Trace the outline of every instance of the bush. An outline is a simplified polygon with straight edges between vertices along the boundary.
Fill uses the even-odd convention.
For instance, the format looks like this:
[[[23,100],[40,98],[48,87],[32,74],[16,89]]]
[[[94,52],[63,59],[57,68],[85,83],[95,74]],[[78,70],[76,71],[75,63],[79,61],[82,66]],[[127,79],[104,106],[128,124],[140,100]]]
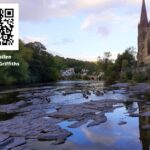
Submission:
[[[144,82],[149,79],[148,78],[146,74],[147,73],[142,72],[138,72],[138,74],[136,71],[133,75],[133,81],[138,82]]]
[[[123,82],[127,82],[128,81],[128,77],[126,72],[122,72],[120,75],[120,81]]]
[[[83,78],[81,79],[85,80],[89,80],[91,79],[87,76],[83,76]]]

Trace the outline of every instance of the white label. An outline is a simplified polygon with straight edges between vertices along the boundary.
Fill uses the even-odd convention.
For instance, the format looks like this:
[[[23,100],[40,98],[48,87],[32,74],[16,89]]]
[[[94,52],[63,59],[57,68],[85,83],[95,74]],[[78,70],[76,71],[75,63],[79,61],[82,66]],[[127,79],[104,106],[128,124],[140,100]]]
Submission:
[[[1,2],[0,7],[0,51],[5,50],[19,50],[19,4],[2,4]]]

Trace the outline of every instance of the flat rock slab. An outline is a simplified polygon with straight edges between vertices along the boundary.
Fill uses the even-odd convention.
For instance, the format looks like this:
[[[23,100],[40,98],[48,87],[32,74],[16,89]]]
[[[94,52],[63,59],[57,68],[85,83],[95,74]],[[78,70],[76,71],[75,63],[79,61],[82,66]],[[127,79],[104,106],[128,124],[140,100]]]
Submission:
[[[150,130],[150,125],[146,125],[142,126],[142,129],[149,130]]]
[[[150,105],[150,102],[146,102],[146,105]]]
[[[17,112],[17,110],[22,108],[23,107],[27,106],[27,102],[23,101],[19,101],[19,102],[11,104],[4,105],[0,105],[0,112],[4,112],[8,113]]]
[[[150,112],[143,112],[145,113],[141,113],[140,116],[145,117],[150,117]]]
[[[124,121],[123,121],[121,121],[117,124],[120,125],[124,125],[128,123]]]
[[[4,148],[5,146],[13,142],[15,140],[11,137],[7,139],[6,139],[0,143],[0,149]]]
[[[128,115],[131,117],[139,117],[139,113],[132,113]]]
[[[28,145],[25,144],[25,145],[18,146],[14,148],[10,149],[13,150],[35,150],[30,148],[29,149]]]
[[[113,111],[116,107],[114,105],[118,102],[106,101],[90,101],[92,102],[83,103],[83,104],[65,105],[61,107],[60,108],[58,111],[53,113],[49,114],[49,117],[62,119],[65,120],[71,121],[75,121],[76,122],[68,126],[71,128],[75,128],[79,127],[84,124],[91,120],[94,120],[87,125],[88,127],[98,125],[107,121],[107,119],[105,115],[103,115],[107,112]],[[99,112],[101,113],[96,113]]]
[[[137,93],[137,94],[141,93],[140,94],[144,93],[143,94],[150,91],[150,84],[146,83],[139,83],[133,86],[131,86],[130,85],[129,90]]]
[[[0,134],[0,143],[4,141],[10,137],[8,134]]]
[[[101,123],[105,123],[107,121],[107,117],[103,114],[99,114],[95,116],[93,121],[86,126],[88,127],[95,126],[101,124]]]
[[[117,83],[110,86],[113,88],[126,88],[130,85],[127,83]]]
[[[77,121],[74,123],[68,126],[70,128],[77,128],[87,123],[88,121],[88,119],[83,119],[85,120]]]
[[[59,142],[64,143],[64,142],[66,139],[68,137],[72,135],[72,133],[64,129],[59,128],[60,131],[57,130],[57,132],[52,132],[54,133],[50,132],[46,133],[42,133],[38,136],[38,140],[42,141],[46,141],[55,140],[59,143]]]
[[[7,142],[5,146],[4,143],[2,147],[1,145],[1,149],[4,150],[11,150],[11,149],[16,147],[22,145],[26,144],[26,142],[25,138],[21,137],[16,137],[14,138],[10,141],[8,143]]]

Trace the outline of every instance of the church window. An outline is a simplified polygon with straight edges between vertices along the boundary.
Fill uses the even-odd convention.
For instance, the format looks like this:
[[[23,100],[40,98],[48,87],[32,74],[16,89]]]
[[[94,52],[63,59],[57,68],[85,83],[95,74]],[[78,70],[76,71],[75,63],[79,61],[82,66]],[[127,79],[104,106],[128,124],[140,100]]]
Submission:
[[[147,54],[150,55],[150,38],[148,41],[147,50],[148,48]]]

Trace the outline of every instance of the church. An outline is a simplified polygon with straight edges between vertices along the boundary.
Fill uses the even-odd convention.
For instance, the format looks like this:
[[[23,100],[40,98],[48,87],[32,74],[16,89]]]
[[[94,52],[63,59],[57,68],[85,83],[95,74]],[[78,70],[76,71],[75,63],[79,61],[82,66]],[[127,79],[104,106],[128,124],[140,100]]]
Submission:
[[[141,15],[139,24],[138,25],[138,56],[137,54],[138,64],[141,65],[145,65],[150,64],[150,21],[148,21],[147,12],[146,7],[145,0],[143,0],[142,3]]]

